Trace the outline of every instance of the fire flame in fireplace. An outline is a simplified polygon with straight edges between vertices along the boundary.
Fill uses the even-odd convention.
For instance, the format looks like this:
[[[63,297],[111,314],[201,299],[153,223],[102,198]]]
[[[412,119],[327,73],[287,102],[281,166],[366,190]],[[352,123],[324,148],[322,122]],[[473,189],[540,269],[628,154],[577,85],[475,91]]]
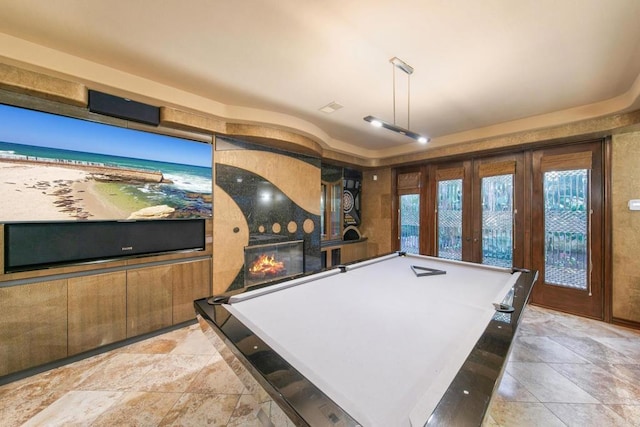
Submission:
[[[262,254],[253,262],[249,269],[249,273],[252,275],[270,275],[275,276],[280,274],[286,271],[284,263],[280,261],[276,261],[274,255],[268,256],[270,255]]]

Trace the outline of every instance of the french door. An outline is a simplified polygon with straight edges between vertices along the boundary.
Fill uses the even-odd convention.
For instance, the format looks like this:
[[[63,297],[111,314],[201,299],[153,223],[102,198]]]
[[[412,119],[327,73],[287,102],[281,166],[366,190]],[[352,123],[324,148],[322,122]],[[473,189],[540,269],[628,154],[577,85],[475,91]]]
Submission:
[[[601,141],[584,143],[528,150],[510,154],[453,162],[431,164],[399,172],[397,182],[398,220],[393,231],[398,237],[398,246],[404,250],[451,259],[508,267],[532,268],[538,271],[539,279],[532,292],[532,302],[558,310],[599,319],[604,317],[605,238],[603,150],[606,145]]]
[[[599,319],[603,319],[603,257],[604,253],[602,143],[597,142],[533,151],[532,161],[533,165],[532,228],[532,264],[539,272],[539,278],[532,294],[532,302],[556,309]]]
[[[435,175],[434,229],[433,254],[444,258],[468,261],[504,267],[523,267],[523,213],[524,187],[522,154],[515,154],[480,159],[454,164],[437,165]]]
[[[398,239],[396,249],[404,252],[417,254],[420,253],[421,237],[421,229],[420,225],[423,216],[421,210],[421,198],[422,172],[419,170],[410,170],[397,174],[396,181],[397,205],[397,233]]]

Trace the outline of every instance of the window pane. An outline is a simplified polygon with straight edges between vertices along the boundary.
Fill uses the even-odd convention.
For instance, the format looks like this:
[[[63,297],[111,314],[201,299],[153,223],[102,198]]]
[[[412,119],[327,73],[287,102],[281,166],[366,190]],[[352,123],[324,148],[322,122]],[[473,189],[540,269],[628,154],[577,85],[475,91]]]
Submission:
[[[580,289],[587,289],[588,249],[587,243],[588,227],[588,188],[589,178],[587,169],[566,171],[553,171],[544,173],[545,229],[545,283]]]
[[[409,253],[419,253],[419,222],[420,202],[418,194],[400,195],[400,250]]]
[[[482,178],[482,263],[502,267],[512,267],[513,240],[513,174],[494,176]]]
[[[438,182],[438,256],[444,258],[462,260],[462,179],[455,179],[453,180],[444,180]]]

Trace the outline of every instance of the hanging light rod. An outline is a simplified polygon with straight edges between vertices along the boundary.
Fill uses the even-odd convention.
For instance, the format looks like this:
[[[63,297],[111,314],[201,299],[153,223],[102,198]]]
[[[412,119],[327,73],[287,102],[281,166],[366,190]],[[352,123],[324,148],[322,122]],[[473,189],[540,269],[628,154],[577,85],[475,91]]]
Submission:
[[[410,121],[410,77],[414,70],[411,66],[397,57],[393,57],[388,61],[394,66],[393,73],[393,115],[394,119],[393,123],[390,123],[370,115],[363,118],[366,121],[375,127],[381,127],[409,137],[423,144],[429,142],[430,138],[419,134],[408,129]],[[398,68],[407,74],[408,82],[407,105],[407,129],[401,127],[395,124],[396,112],[395,87],[395,68]]]
[[[377,127],[381,127],[395,132],[404,135],[417,141],[421,143],[427,143],[430,139],[424,136],[409,130],[388,122],[370,115],[363,118],[365,121],[369,122],[372,126]]]

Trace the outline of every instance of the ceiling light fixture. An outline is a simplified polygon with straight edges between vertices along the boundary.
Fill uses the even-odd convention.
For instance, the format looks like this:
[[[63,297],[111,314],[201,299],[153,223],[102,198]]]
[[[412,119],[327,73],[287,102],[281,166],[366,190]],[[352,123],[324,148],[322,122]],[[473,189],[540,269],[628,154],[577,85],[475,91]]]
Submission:
[[[427,143],[431,139],[410,130],[410,77],[414,70],[413,67],[396,57],[392,57],[389,62],[393,65],[393,124],[370,115],[363,118],[366,121],[375,127],[381,127],[409,137],[421,143]],[[396,67],[407,74],[408,83],[407,106],[407,129],[396,125],[396,96],[395,71]]]

